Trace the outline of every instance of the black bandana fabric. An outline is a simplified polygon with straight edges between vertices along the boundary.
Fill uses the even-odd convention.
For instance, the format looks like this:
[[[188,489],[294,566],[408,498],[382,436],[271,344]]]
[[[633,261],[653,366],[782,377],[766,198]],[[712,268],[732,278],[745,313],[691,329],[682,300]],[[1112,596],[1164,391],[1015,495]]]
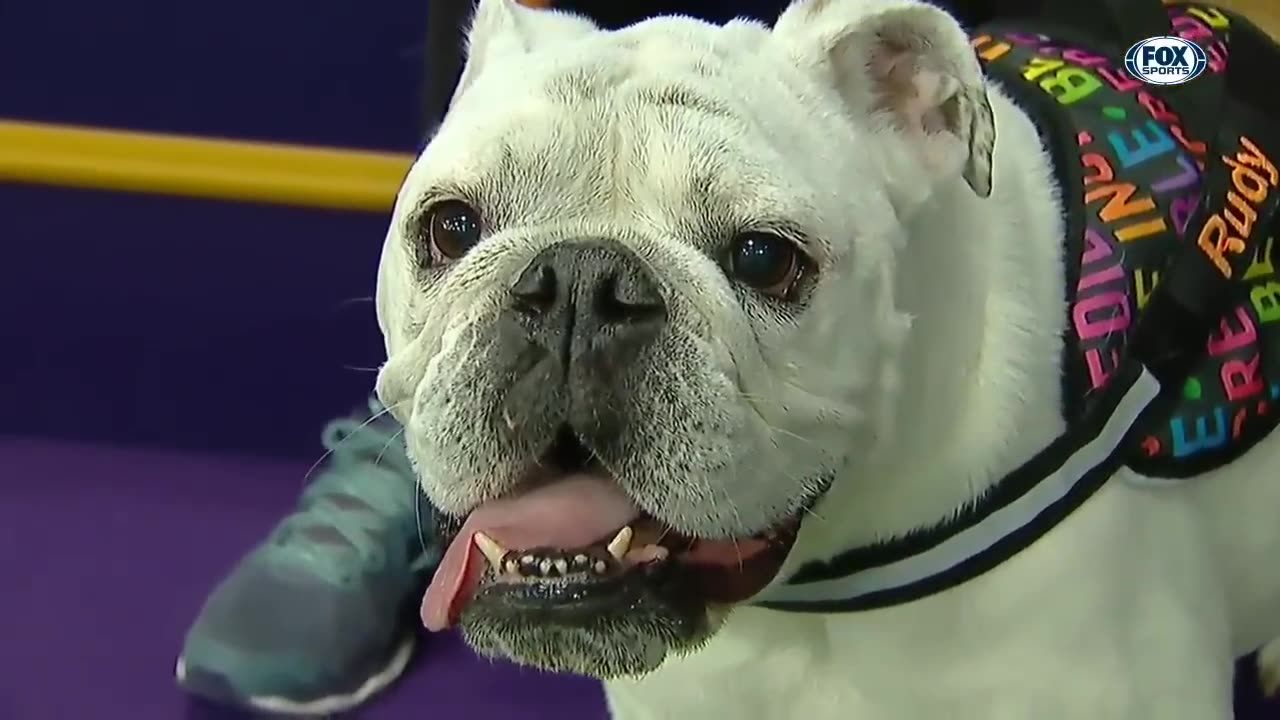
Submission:
[[[1248,136],[1238,137],[1228,153],[1210,157],[1205,140],[1191,135],[1180,116],[1161,97],[1159,91],[1129,76],[1116,53],[1066,39],[1067,32],[1027,31],[1028,24],[987,25],[971,41],[989,76],[1030,114],[1054,152],[1066,208],[1068,309],[1064,362],[1065,413],[1069,422],[1079,421],[1111,377],[1156,286],[1177,249],[1196,243],[1231,272],[1233,300],[1185,381],[1167,418],[1147,429],[1128,464],[1148,475],[1178,477],[1205,471],[1233,459],[1276,426],[1280,416],[1280,280],[1274,264],[1274,241],[1266,223],[1280,195],[1277,160]],[[1168,7],[1174,33],[1206,49],[1209,69],[1191,83],[1207,81],[1226,70],[1232,17],[1207,5],[1183,4]],[[1191,222],[1207,189],[1201,186],[1206,163],[1226,162],[1237,185],[1218,189],[1224,206],[1203,224]],[[1263,234],[1249,258],[1231,258],[1238,270],[1232,270],[1227,257],[1240,245],[1238,237]]]

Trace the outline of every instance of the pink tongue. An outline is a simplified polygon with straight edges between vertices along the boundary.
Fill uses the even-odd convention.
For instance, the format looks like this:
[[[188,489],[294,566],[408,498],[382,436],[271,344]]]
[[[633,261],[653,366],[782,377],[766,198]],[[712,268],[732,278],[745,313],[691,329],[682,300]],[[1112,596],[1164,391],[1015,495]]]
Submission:
[[[474,594],[487,561],[471,541],[475,532],[483,532],[509,550],[518,551],[541,547],[574,548],[591,544],[634,520],[640,513],[625,493],[611,480],[603,476],[574,474],[519,496],[484,503],[471,513],[457,536],[447,549],[423,600],[421,615],[426,628],[433,631],[445,629],[455,622],[462,607]]]

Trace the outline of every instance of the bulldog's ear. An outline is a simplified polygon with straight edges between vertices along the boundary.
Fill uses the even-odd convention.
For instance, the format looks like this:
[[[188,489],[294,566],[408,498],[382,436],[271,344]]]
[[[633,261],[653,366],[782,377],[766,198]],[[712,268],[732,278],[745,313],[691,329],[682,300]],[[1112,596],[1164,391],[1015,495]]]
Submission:
[[[570,13],[527,6],[516,0],[478,0],[466,37],[467,59],[458,84],[450,103],[454,103],[486,68],[504,57],[517,57],[554,44],[578,38],[597,31],[598,27],[590,19]]]
[[[931,5],[915,0],[795,0],[775,23],[774,33],[798,63],[819,74],[822,81],[834,84],[852,114],[863,116],[885,116],[895,131],[903,133],[931,173],[960,170],[970,187],[982,198],[990,194],[995,127],[982,71],[965,32],[950,15]]]

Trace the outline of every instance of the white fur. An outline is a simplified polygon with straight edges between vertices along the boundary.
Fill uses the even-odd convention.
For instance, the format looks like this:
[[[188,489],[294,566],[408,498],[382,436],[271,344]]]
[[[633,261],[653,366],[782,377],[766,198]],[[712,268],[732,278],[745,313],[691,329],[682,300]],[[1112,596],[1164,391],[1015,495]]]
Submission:
[[[581,20],[531,13],[505,0],[482,0],[472,38],[472,66],[444,128],[405,182],[380,271],[379,312],[390,352],[379,391],[409,429],[410,446],[421,466],[433,463],[428,395],[447,384],[450,350],[487,312],[486,277],[509,275],[532,250],[584,229],[619,237],[668,270],[691,333],[706,340],[709,358],[745,389],[765,431],[765,454],[735,435],[770,486],[736,478],[722,487],[744,530],[771,511],[814,469],[839,468],[836,481],[803,530],[787,566],[937,523],[968,502],[1059,433],[1063,227],[1048,159],[1028,119],[994,88],[988,90],[997,132],[989,197],[982,198],[981,125],[939,131],[928,115],[945,99],[974,92],[971,55],[958,26],[910,0],[798,0],[772,31],[746,22],[718,29],[686,19],[660,19],[617,34],[598,33]],[[869,612],[815,616],[739,607],[705,647],[638,679],[607,684],[615,718],[949,720],[1229,720],[1233,659],[1280,634],[1280,479],[1280,436],[1273,436],[1229,466],[1171,488],[1133,485],[1122,474],[1044,538],[1001,566],[957,588],[908,605]],[[741,309],[716,269],[675,230],[687,207],[679,172],[698,161],[722,171],[723,191],[744,213],[797,217],[817,240],[823,285],[798,328]],[[405,250],[405,222],[442,181],[486,172],[483,156],[499,142],[550,160],[537,179],[512,179],[502,188],[526,219],[504,228],[436,287],[414,279]],[[568,67],[598,79],[625,70],[646,83],[683,79],[732,108],[739,124],[689,113],[676,134],[652,113],[607,112],[612,95],[548,126],[539,85]],[[923,34],[916,93],[885,93],[874,47],[887,12]],[[435,500],[465,502],[424,466],[424,485]],[[649,142],[647,165],[627,164],[635,137]],[[714,88],[696,77],[698,66],[713,66]],[[510,115],[519,117],[523,133],[511,134]],[[805,409],[826,402],[828,414]]]

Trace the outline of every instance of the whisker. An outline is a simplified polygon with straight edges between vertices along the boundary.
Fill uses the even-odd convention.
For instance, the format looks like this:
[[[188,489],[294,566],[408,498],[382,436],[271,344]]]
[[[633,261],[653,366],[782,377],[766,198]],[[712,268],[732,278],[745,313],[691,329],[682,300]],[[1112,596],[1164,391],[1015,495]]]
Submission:
[[[806,506],[802,509],[806,514],[814,518],[820,522],[826,522],[824,517],[817,512],[812,508]]]
[[[415,524],[421,549],[424,555],[429,553],[428,545],[422,522],[423,517],[422,508],[422,501],[425,494],[415,477],[414,484],[414,502]]]
[[[789,430],[773,425],[766,425],[771,432],[790,437],[794,439],[808,444],[817,448],[817,442]]]
[[[791,431],[780,427],[770,422],[759,410],[753,403],[749,405],[757,418],[762,424],[772,437],[780,435],[787,436],[816,448],[820,448],[817,442]]]
[[[302,479],[301,484],[305,485],[310,481],[311,477],[314,473],[331,454],[351,437],[353,433],[345,436],[331,448],[328,448],[307,470]],[[357,426],[356,431],[362,430],[381,417],[391,412],[395,405],[384,408],[367,419]]]
[[[745,527],[737,507],[726,489],[721,486],[720,494],[724,497],[725,501],[735,520],[738,527]],[[745,563],[738,540],[737,535],[730,537],[737,559],[738,568],[740,572],[744,569]],[[705,484],[711,489],[714,495],[714,488],[710,488],[711,484],[708,480]]]
[[[374,464],[376,465],[380,464],[386,452],[393,442],[403,436],[405,430],[402,426],[398,431],[391,435],[376,457]]]

